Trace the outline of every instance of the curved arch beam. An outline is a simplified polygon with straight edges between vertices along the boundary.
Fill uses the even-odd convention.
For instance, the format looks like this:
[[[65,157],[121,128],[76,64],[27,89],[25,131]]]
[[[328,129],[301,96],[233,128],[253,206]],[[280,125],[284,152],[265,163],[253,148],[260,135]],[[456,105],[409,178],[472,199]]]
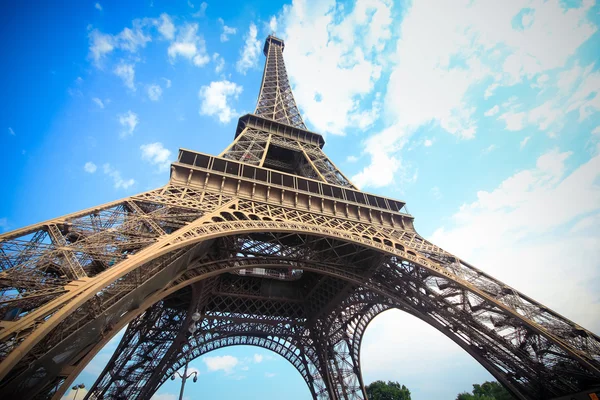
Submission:
[[[557,316],[541,305],[534,303],[538,308],[534,310],[524,302],[529,299],[513,289],[495,282],[496,286],[492,287],[487,276],[480,274],[475,279],[469,276],[456,265],[442,265],[417,254],[418,252],[407,249],[401,250],[392,239],[386,239],[388,244],[383,244],[371,238],[327,227],[295,222],[269,221],[240,221],[211,223],[204,217],[173,234],[161,239],[155,244],[119,264],[119,268],[113,268],[102,274],[102,278],[90,283],[86,282],[74,290],[76,297],[68,303],[62,296],[42,308],[51,314],[53,309],[60,308],[37,331],[38,335],[28,337],[2,363],[3,374],[37,343],[42,334],[47,334],[65,318],[104,287],[157,257],[204,240],[226,236],[233,231],[246,234],[256,232],[297,232],[343,240],[380,251],[412,264],[435,277],[444,279],[481,300],[500,314],[508,315],[522,326],[546,339],[598,377],[600,371],[598,364],[598,338],[567,320],[552,320],[551,323],[564,323],[576,334],[574,338],[559,336],[560,330],[550,330],[552,325],[545,326],[544,318],[548,315]],[[346,272],[328,269],[328,272],[354,283],[364,285],[375,291],[382,292],[380,288]],[[477,286],[477,281],[485,278],[487,286]],[[43,316],[43,312],[37,309],[33,316]],[[516,297],[521,303],[511,303]],[[588,352],[580,351],[583,346]]]

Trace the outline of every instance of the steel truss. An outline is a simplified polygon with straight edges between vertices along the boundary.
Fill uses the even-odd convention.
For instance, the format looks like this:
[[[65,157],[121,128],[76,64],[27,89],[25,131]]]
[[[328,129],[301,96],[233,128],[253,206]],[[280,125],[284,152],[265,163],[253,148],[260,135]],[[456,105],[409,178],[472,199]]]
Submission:
[[[241,117],[235,141],[218,158],[183,150],[172,166],[170,183],[161,188],[0,235],[0,398],[52,398],[58,400],[94,355],[123,327],[128,327],[116,351],[87,398],[116,399],[149,399],[165,380],[187,361],[216,349],[239,344],[259,346],[280,354],[300,372],[314,399],[366,399],[360,364],[360,346],[367,324],[382,311],[396,307],[421,319],[461,346],[519,399],[553,398],[595,388],[600,382],[600,337],[418,236],[402,202],[358,191],[322,152],[323,137],[306,130],[292,97],[282,59],[283,41],[270,36],[264,49],[268,57],[256,114]],[[192,335],[187,329],[192,312],[201,312],[200,328]]]

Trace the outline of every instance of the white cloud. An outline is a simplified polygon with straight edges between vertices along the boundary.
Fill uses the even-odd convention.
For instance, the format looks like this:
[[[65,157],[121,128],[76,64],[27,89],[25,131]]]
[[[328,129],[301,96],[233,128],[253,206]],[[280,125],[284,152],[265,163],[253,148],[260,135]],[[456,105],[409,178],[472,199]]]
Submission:
[[[237,31],[237,29],[225,25],[224,21],[221,17],[220,19],[219,17],[218,22],[222,25],[223,31],[220,36],[220,40],[221,42],[225,42],[229,40],[229,35],[235,35]]]
[[[593,64],[581,71],[580,82],[573,94],[569,98],[567,102],[567,112],[575,110],[579,111],[579,121],[581,122],[593,114],[600,111],[600,70],[592,71]],[[557,110],[560,114],[562,111]]]
[[[499,120],[504,120],[506,124],[506,130],[513,131],[518,131],[523,129],[526,116],[526,112],[516,112],[510,111],[503,114],[498,117]]]
[[[368,147],[371,142],[365,141],[365,152],[371,155],[371,165],[366,166],[360,174],[364,182],[369,182],[372,177],[382,185],[394,183],[393,176],[383,169],[374,167],[375,162],[385,169],[389,163],[381,163],[381,157],[395,161],[398,156],[394,153],[401,149],[406,138],[422,126],[435,123],[448,132],[464,139],[473,138],[477,131],[476,108],[471,101],[484,84],[488,84],[483,97],[488,98],[500,87],[508,86],[558,68],[564,68],[568,60],[597,29],[587,17],[592,2],[585,2],[578,8],[564,10],[562,2],[533,0],[531,5],[535,18],[524,21],[529,25],[524,29],[513,29],[513,19],[523,7],[521,2],[513,1],[494,3],[483,1],[462,0],[449,3],[441,3],[435,0],[424,0],[412,3],[395,33],[400,38],[397,42],[384,102],[388,129],[397,133],[395,138],[387,132],[389,147],[374,154]],[[573,101],[572,109],[578,109],[582,120],[600,107],[600,96],[591,97],[589,87],[598,87],[591,75],[585,89],[582,80],[579,101]],[[507,122],[507,130],[521,130],[526,122],[527,113],[512,110],[500,117]],[[324,25],[321,30],[315,29],[315,35],[326,36],[327,29],[333,30],[326,15],[320,19]],[[541,119],[539,123],[546,125],[546,119]],[[314,13],[305,12],[314,19]],[[541,78],[540,85],[546,78]],[[430,12],[436,10],[435,16]],[[325,107],[329,110],[336,107]]]
[[[126,87],[134,91],[136,90],[134,81],[135,75],[135,69],[134,64],[130,64],[122,62],[116,66],[113,72],[122,79]]]
[[[100,11],[104,10],[103,9],[103,8],[100,3],[96,2],[98,3],[95,3],[95,8]]]
[[[151,38],[143,32],[144,24],[138,20],[133,20],[133,29],[128,28],[124,28],[116,37],[117,43],[120,48],[129,52],[133,53],[137,52],[138,48],[144,48],[147,42],[151,41]]]
[[[265,377],[267,378],[271,378],[276,376],[276,374],[274,373],[269,372],[265,372]]]
[[[255,24],[251,23],[249,27],[249,31],[245,36],[245,43],[243,47],[240,52],[240,58],[235,66],[240,73],[245,74],[247,70],[257,65],[258,58],[260,54],[261,48],[261,42],[257,38],[257,28]]]
[[[173,40],[175,33],[175,27],[169,15],[165,13],[162,13],[159,19],[154,22],[158,27],[159,32],[165,39],[169,40]]]
[[[207,367],[209,371],[216,371],[221,370],[228,374],[232,372],[235,366],[238,365],[239,361],[237,358],[229,355],[225,355],[226,356],[204,357],[203,360]]]
[[[164,171],[169,168],[170,162],[171,152],[167,149],[163,147],[162,143],[158,142],[146,144],[140,146],[140,150],[142,151],[142,159],[149,161],[150,163],[158,166],[160,171]]]
[[[365,167],[357,174],[352,177],[352,181],[360,187],[382,187],[388,185],[397,178],[405,182],[413,180],[407,176],[405,171],[400,171],[402,164],[401,159],[391,154],[403,148],[409,136],[409,131],[396,124],[370,137],[364,142],[365,152],[370,155],[371,159],[370,164]]]
[[[171,80],[166,78],[163,78],[161,79],[165,81],[165,86],[166,88],[170,88],[172,84]]]
[[[482,150],[482,154],[485,155],[489,154],[490,153],[496,149],[498,147],[494,144],[491,144],[491,145]]]
[[[152,101],[158,101],[160,98],[162,94],[162,89],[159,85],[155,84],[153,84],[148,86],[147,90],[148,98]]]
[[[230,105],[231,97],[236,101],[243,88],[235,83],[226,80],[211,82],[209,86],[202,86],[199,92],[199,97],[201,101],[200,111],[200,115],[217,116],[221,123],[228,123],[237,113]]]
[[[349,115],[349,120],[352,126],[359,129],[363,130],[371,126],[378,119],[380,115],[381,107],[380,95],[381,94],[377,93],[373,102],[370,109],[368,109],[361,111],[357,110]]]
[[[594,129],[593,129],[591,133],[594,135],[600,135],[600,126],[598,126]]]
[[[550,78],[548,74],[543,74],[538,76],[535,83],[531,84],[532,89],[533,88],[542,89],[546,87],[548,82],[549,82]]]
[[[187,59],[200,68],[211,60],[207,53],[204,39],[198,35],[198,23],[187,23],[179,28],[179,32],[175,41],[171,43],[168,49],[168,54],[171,61],[173,63],[177,57],[182,57]]]
[[[218,73],[222,72],[224,68],[225,64],[225,62],[224,58],[219,55],[219,53],[214,53],[212,58],[215,63],[215,72]]]
[[[135,179],[123,179],[121,175],[120,171],[116,170],[111,167],[109,163],[103,164],[103,170],[104,174],[112,178],[114,183],[114,189],[126,189],[130,187],[135,183]]]
[[[89,49],[91,57],[98,66],[101,61],[106,55],[114,50],[115,46],[115,41],[112,35],[102,33],[96,29],[91,31],[89,35],[90,43],[90,47]]]
[[[91,99],[99,108],[104,109],[105,106],[101,99],[95,97]]]
[[[264,357],[262,355],[258,354],[254,354],[253,357],[253,361],[256,363],[260,363],[262,362]]]
[[[380,51],[390,39],[391,18],[389,16],[392,5],[388,0],[373,0],[366,2],[360,2],[347,11],[333,1],[326,1],[307,3],[300,1],[294,2],[292,6],[285,6],[282,14],[278,16],[277,22],[286,42],[284,55],[287,69],[293,87],[295,98],[306,120],[311,123],[316,131],[321,132],[343,135],[346,128],[355,127],[357,121],[363,121],[363,126],[369,126],[379,115],[379,111],[366,114],[363,109],[363,102],[368,102],[376,83],[380,79],[383,64],[388,58],[387,54],[373,54]]]
[[[8,133],[13,136],[15,136],[16,135],[13,129],[11,128],[13,127],[8,127]]]
[[[439,199],[442,197],[441,192],[439,188],[440,187],[435,186],[430,189],[430,193],[432,194],[435,199]]]
[[[528,136],[524,138],[520,143],[520,148],[522,149],[526,146],[530,139],[530,136]]]
[[[597,224],[592,231],[580,232],[576,229],[565,237],[565,229],[575,222],[582,226],[590,225],[583,222],[600,211],[600,186],[596,185],[600,177],[600,155],[597,155],[568,174],[565,162],[571,157],[571,152],[561,152],[555,149],[540,156],[534,168],[518,172],[506,179],[493,192],[479,191],[474,202],[462,205],[454,215],[452,227],[439,229],[430,237],[433,242],[466,259],[493,276],[513,286],[558,312],[594,331],[600,330],[600,305],[597,300],[596,290],[591,283],[600,278],[600,266],[598,262],[597,251],[600,241],[600,231]]]
[[[125,113],[118,115],[120,125],[124,128],[123,129],[120,134],[121,137],[131,136],[139,122],[138,115],[130,110]]]
[[[195,13],[192,14],[193,17],[198,18],[203,17],[205,16],[205,12],[208,5],[206,2],[202,2],[200,5],[199,10]]]
[[[277,30],[278,25],[276,16],[271,16],[268,25],[270,33],[269,31],[270,34],[274,34],[278,31]]]
[[[495,106],[488,110],[483,114],[486,116],[492,116],[496,115],[499,111],[499,107],[500,106],[496,105]]]
[[[487,99],[492,96],[494,92],[499,86],[499,84],[497,83],[492,83],[494,84],[490,84],[486,89],[484,93],[484,99]]]
[[[430,139],[426,139],[424,142],[424,146],[427,147],[431,147],[433,145],[433,141]]]
[[[349,155],[348,157],[347,155],[346,162],[353,163],[357,162],[359,158],[353,155]]]
[[[92,162],[86,162],[84,166],[85,173],[86,172],[93,174],[97,170],[97,166]]]
[[[88,388],[84,388],[75,390],[70,389],[62,398],[62,400],[69,400],[82,399],[86,396],[88,392]]]
[[[169,393],[156,393],[152,396],[151,400],[176,400],[178,399],[178,395]]]
[[[125,27],[120,33],[115,35],[107,34],[101,32],[97,29],[90,30],[89,37],[90,46],[89,47],[89,53],[96,66],[99,68],[104,57],[116,49],[120,49],[132,53],[136,53],[139,48],[144,48],[151,39],[150,35],[145,32],[151,20],[144,19],[144,20],[136,19],[132,21],[132,28]]]

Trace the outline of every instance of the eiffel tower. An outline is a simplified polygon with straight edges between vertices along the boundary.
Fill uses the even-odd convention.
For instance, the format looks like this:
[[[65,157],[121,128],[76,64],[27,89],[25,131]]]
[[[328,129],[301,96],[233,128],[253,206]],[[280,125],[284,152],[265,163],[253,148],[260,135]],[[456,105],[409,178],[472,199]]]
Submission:
[[[128,326],[114,354],[88,394],[89,399],[149,399],[165,381],[190,360],[222,347],[248,344],[268,349],[287,359],[305,380],[313,399],[367,399],[359,356],[364,330],[377,314],[392,308],[403,310],[437,329],[463,348],[518,399],[591,398],[600,381],[600,337],[419,236],[404,202],[361,191],[325,156],[323,136],[307,129],[294,100],[283,60],[284,41],[269,35],[264,46],[266,61],[256,111],[240,117],[233,141],[218,157],[182,148],[171,168],[169,182],[163,187],[0,235],[0,397],[4,399],[59,399],[90,360],[121,329]]]

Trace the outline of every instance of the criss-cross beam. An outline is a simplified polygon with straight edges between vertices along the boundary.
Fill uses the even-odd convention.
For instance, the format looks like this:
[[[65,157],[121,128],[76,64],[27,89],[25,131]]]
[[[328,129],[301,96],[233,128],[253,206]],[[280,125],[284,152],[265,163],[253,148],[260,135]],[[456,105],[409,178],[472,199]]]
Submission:
[[[273,36],[269,36],[265,42],[264,51],[266,58],[263,76],[255,114],[264,116],[272,120],[285,123],[289,125],[304,129],[306,128],[294,99],[284,63],[283,57],[284,41]]]
[[[597,339],[585,330],[580,335],[572,322],[555,315],[521,294],[456,258],[445,256],[443,264],[405,245],[401,237],[384,236],[372,224],[285,208],[275,204],[257,202],[250,204],[244,200],[208,215],[158,241],[152,250],[157,263],[148,264],[148,273],[169,265],[181,256],[172,255],[219,237],[230,237],[234,231],[246,241],[275,237],[277,241],[255,246],[257,251],[266,251],[272,258],[272,269],[287,268],[294,265],[301,270],[329,275],[375,291],[390,298],[458,343],[520,398],[534,398],[541,392],[550,397],[587,387],[598,378]],[[344,261],[338,241],[376,250],[392,258],[368,280],[361,275],[361,270]],[[104,323],[95,316],[116,304],[93,297],[61,323],[64,329],[86,328],[82,331],[64,330],[90,340],[94,325],[71,325],[84,315],[92,323]],[[227,261],[222,264],[202,262],[183,271],[183,278],[190,272],[190,279],[205,277],[215,273],[248,268],[256,257],[231,258],[231,254],[217,249],[208,254],[225,254]],[[70,341],[65,337],[50,335],[47,340],[55,340],[60,344],[40,360],[58,360],[57,354],[72,354],[85,348],[85,342]],[[114,319],[133,306],[125,300],[110,314]],[[136,256],[123,262],[133,272],[137,271],[134,262]],[[278,246],[284,254],[294,255],[289,258],[272,256]],[[40,348],[47,348],[47,342],[40,342]],[[331,251],[322,251],[322,247],[330,247]],[[540,369],[543,374],[533,374]],[[48,384],[52,376],[47,374]]]

